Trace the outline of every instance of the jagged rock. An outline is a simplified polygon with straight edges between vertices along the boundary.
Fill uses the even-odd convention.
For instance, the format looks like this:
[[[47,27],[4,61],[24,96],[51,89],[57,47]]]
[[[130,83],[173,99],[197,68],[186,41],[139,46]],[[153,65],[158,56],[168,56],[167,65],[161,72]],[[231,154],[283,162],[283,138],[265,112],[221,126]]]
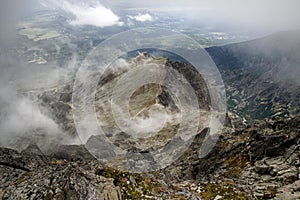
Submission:
[[[237,133],[225,132],[211,153],[206,157],[199,160],[197,150],[208,130],[204,130],[195,137],[194,141],[182,157],[172,164],[159,172],[155,172],[156,176],[148,176],[157,178],[162,186],[169,188],[169,184],[178,184],[180,192],[175,193],[183,195],[187,199],[200,199],[201,194],[210,195],[214,198],[218,195],[225,197],[238,191],[243,192],[254,198],[295,199],[299,198],[299,146],[300,140],[298,127],[289,126],[299,119],[291,118],[282,122],[285,126],[277,127],[265,122],[237,130]],[[1,180],[0,194],[2,198],[13,199],[49,198],[58,199],[109,199],[122,199],[130,190],[126,187],[140,188],[145,177],[120,172],[116,170],[105,169],[101,163],[93,158],[83,146],[61,146],[56,153],[48,155],[41,155],[39,148],[35,145],[31,145],[21,153],[10,149],[0,148],[0,156],[1,160],[0,169]],[[281,148],[281,152],[274,154],[267,153],[270,148]],[[214,193],[212,187],[219,187],[220,193]],[[227,181],[231,184],[220,187],[221,183]],[[187,180],[192,183],[179,184]],[[236,131],[233,129],[224,129],[228,131]],[[171,194],[169,190],[164,195]],[[288,125],[290,132],[286,132]],[[126,134],[121,137],[128,138]]]
[[[293,183],[286,185],[277,189],[278,193],[277,193],[275,198],[273,198],[277,200],[284,199],[290,200],[295,199],[299,199],[300,197],[300,180],[298,180]]]
[[[24,154],[31,154],[40,155],[44,155],[40,149],[36,144],[32,143],[33,144],[27,145],[29,146],[20,153]]]
[[[268,166],[263,164],[264,165],[258,165],[255,167],[255,171],[259,174],[269,174],[271,170],[272,169]]]
[[[84,161],[93,160],[95,159],[87,149],[82,145],[60,145],[59,147],[53,150],[52,149],[51,157],[54,157],[60,159],[65,159],[71,161],[75,161],[79,160]]]
[[[31,164],[32,159],[29,160],[29,155],[34,157],[37,156],[34,152],[28,152],[20,154],[18,152],[8,149],[0,148],[1,152],[1,158],[6,157],[11,157],[13,160],[6,160],[6,163],[10,163],[12,165],[0,165],[1,177],[1,182],[0,193],[2,199],[104,199],[110,199],[117,200],[121,199],[120,190],[113,184],[113,180],[99,177],[91,172],[92,171],[84,170],[78,163],[57,162],[52,159],[60,159],[60,157],[52,157],[56,155],[53,155],[47,159],[49,164],[45,165],[38,165],[34,166]],[[24,170],[26,166],[22,166],[23,168],[14,166],[21,166],[22,163],[16,159],[25,160],[25,163],[32,166],[30,172]],[[73,149],[76,149],[76,153],[85,152],[79,145],[77,149],[73,145]],[[84,159],[84,165],[89,165],[85,162],[89,159]],[[91,161],[96,163],[99,168],[101,165],[95,161]],[[63,148],[67,151],[67,146]]]
[[[86,146],[93,155],[98,159],[109,160],[115,157],[116,155],[114,151],[115,147],[107,141],[106,140],[105,136],[101,135],[96,135],[98,136],[91,136],[88,140],[85,146]]]
[[[29,156],[36,158],[36,154],[28,152],[25,154],[10,149],[0,148],[0,158],[7,158],[7,163],[12,165],[4,165],[0,162],[0,199],[54,199],[69,200],[73,199],[84,200],[113,200],[130,199],[134,198],[141,199],[151,198],[158,199],[171,199],[175,198],[200,200],[199,195],[184,188],[178,188],[156,180],[154,176],[137,174],[131,174],[123,172],[110,168],[104,167],[98,160],[76,160],[72,159],[66,160],[58,160],[62,157],[55,157],[56,154],[45,156],[47,163],[42,165],[32,165]],[[79,145],[77,149],[70,145],[70,149],[75,149],[78,154],[85,155],[85,150]],[[30,170],[24,170],[27,164],[31,166]],[[19,163],[24,160],[26,164]],[[21,166],[23,164],[23,168],[14,166]],[[64,145],[64,149],[68,148]]]
[[[197,179],[204,181],[210,181],[226,177],[234,179],[235,182],[241,185],[246,185],[250,188],[249,193],[258,198],[274,198],[278,192],[279,188],[286,188],[287,185],[292,185],[299,180],[299,165],[300,153],[299,149],[300,135],[299,128],[294,123],[299,120],[299,116],[286,120],[276,121],[276,124],[281,124],[281,126],[271,126],[275,121],[264,122],[246,128],[241,130],[234,130],[240,133],[235,133],[223,134],[213,151],[206,157],[202,159],[195,165],[194,172]]]

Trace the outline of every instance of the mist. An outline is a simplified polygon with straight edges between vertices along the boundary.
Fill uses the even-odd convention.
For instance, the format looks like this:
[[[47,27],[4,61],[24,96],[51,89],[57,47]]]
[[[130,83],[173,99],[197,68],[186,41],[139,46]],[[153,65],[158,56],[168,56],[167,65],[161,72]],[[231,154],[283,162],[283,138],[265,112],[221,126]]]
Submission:
[[[58,84],[64,74],[63,71],[57,71],[50,68],[45,71],[41,66],[30,66],[20,59],[3,52],[0,57],[1,62],[0,75],[0,134],[1,138],[0,142],[0,146],[10,147],[15,149],[22,150],[32,143],[37,144],[45,153],[55,145],[73,143],[76,141],[65,132],[61,128],[51,117],[51,113],[37,101],[36,92],[41,92],[50,88]]]
[[[16,93],[14,89],[7,87],[2,87],[0,91],[0,125],[1,137],[0,146],[3,146],[19,148],[25,148],[29,143],[34,142],[44,149],[50,147],[51,143],[58,142],[61,138],[63,133],[58,126],[53,120],[43,113],[41,108],[35,103],[33,101],[26,97]]]
[[[254,32],[258,32],[264,34],[268,34],[280,31],[289,30],[300,29],[300,14],[298,10],[300,6],[300,2],[296,0],[278,0],[274,1],[270,0],[255,0],[247,2],[236,0],[213,0],[209,1],[201,0],[188,0],[184,1],[178,0],[170,0],[160,1],[156,0],[150,1],[142,0],[133,2],[125,0],[107,1],[109,0],[89,0],[84,2],[76,0],[29,0],[20,2],[16,0],[10,1],[6,0],[1,2],[1,16],[0,23],[2,28],[1,34],[11,35],[12,25],[17,20],[24,16],[28,11],[41,6],[52,9],[59,9],[74,16],[69,22],[73,25],[92,25],[100,27],[117,26],[122,26],[127,17],[120,14],[131,10],[137,10],[136,15],[130,15],[131,18],[141,22],[150,21],[154,20],[152,14],[166,13],[166,14],[184,19],[186,23],[194,25],[217,29]]]
[[[3,48],[8,46],[15,42],[15,38],[16,32],[15,27],[18,21],[24,17],[34,9],[38,4],[38,0],[28,0],[24,1],[12,0],[2,0],[0,3],[0,30],[1,28],[0,35],[0,48],[3,49]]]
[[[235,55],[240,55],[241,59],[244,63],[245,67],[251,70],[256,68],[261,72],[265,72],[272,71],[271,77],[274,82],[279,83],[287,83],[296,86],[300,86],[299,75],[300,77],[300,30],[296,31],[293,31],[276,33],[260,39],[252,41],[241,43],[234,47],[234,45],[229,45],[229,47]],[[257,58],[263,58],[258,62]]]
[[[13,52],[13,48],[18,46],[16,34],[16,26],[19,21],[33,11],[38,4],[37,0],[22,1],[12,0],[5,0],[0,3],[0,68],[0,134],[1,138],[0,142],[0,146],[13,148],[18,150],[22,150],[32,143],[37,144],[44,153],[57,145],[62,144],[74,143],[76,140],[68,136],[54,120],[50,117],[51,115],[47,109],[39,104],[34,97],[30,95],[32,92],[46,90],[58,84],[59,81],[68,79],[67,74],[68,68],[73,67],[72,63],[76,62],[76,58],[71,60],[66,70],[47,65],[40,65],[30,64],[23,58]]]
[[[300,29],[300,14],[299,12],[300,2],[296,0],[255,0],[246,2],[237,0],[212,0],[208,1],[204,0],[188,0],[184,1],[178,0],[173,0],[157,1],[159,0],[148,1],[144,0],[132,2],[124,0],[118,0],[116,1],[104,1],[108,4],[119,9],[137,10],[146,11],[153,13],[166,13],[169,15],[179,17],[186,20],[185,23],[189,23],[192,25],[198,25],[209,28],[221,29],[229,31],[237,31],[241,32],[245,31],[252,32],[258,32],[262,34],[269,34],[279,31]]]

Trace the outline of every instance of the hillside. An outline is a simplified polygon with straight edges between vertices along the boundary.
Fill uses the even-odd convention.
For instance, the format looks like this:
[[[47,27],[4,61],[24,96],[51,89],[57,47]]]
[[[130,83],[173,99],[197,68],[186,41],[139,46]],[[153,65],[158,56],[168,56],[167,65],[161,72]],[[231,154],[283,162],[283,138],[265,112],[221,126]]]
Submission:
[[[207,50],[220,70],[226,86],[226,90],[228,98],[228,108],[233,112],[243,117],[249,121],[259,119],[271,118],[276,116],[287,117],[299,113],[300,101],[300,84],[299,80],[300,72],[300,31],[291,31],[279,33],[259,39],[240,43],[208,48]]]

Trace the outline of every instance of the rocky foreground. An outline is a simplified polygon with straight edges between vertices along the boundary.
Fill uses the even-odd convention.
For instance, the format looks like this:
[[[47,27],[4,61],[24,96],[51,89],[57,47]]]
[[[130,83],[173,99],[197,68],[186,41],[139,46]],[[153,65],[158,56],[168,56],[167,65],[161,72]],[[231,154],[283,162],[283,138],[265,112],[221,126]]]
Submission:
[[[227,125],[219,141],[211,153],[203,159],[198,158],[198,150],[205,132],[199,133],[191,146],[179,160],[162,170],[143,174],[134,174],[118,171],[93,158],[83,146],[72,145],[68,146],[61,146],[49,154],[44,154],[37,145],[33,144],[21,152],[12,149],[0,148],[0,199],[104,199],[108,200],[127,199],[300,199],[300,117],[295,117],[284,120],[270,120],[257,123],[251,126],[246,126],[231,115],[228,116]]]

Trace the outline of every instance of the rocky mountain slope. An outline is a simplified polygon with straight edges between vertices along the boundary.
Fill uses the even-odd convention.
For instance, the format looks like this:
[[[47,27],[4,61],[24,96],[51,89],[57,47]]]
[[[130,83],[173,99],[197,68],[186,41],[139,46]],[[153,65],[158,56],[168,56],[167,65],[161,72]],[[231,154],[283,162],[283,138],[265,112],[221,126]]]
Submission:
[[[271,118],[276,116],[285,117],[299,113],[300,101],[300,84],[299,80],[300,70],[300,42],[299,31],[291,31],[279,33],[256,40],[216,47],[207,48],[207,50],[220,70],[226,86],[226,91],[228,98],[228,108],[233,112],[250,121],[257,119]]]
[[[0,149],[0,163],[1,179],[0,196],[4,199],[217,199],[300,199],[300,126],[300,117],[277,121],[270,120],[246,127],[238,126],[235,121],[231,122],[236,124],[236,128],[227,127],[224,131],[220,140],[212,152],[206,157],[199,160],[198,155],[199,145],[205,132],[199,133],[190,148],[173,164],[162,170],[150,173],[136,174],[122,172],[109,167],[100,161],[96,160],[83,146],[74,145],[70,146],[62,145],[50,154],[46,155],[42,153],[38,146],[32,144],[21,152],[5,148]]]
[[[59,126],[65,135],[47,141],[47,135],[40,130],[35,130],[32,134],[28,134],[18,140],[13,149],[0,147],[0,198],[5,199],[103,199],[107,200],[132,199],[238,199],[300,199],[300,145],[299,86],[297,76],[299,66],[299,36],[293,33],[283,33],[258,40],[218,47],[208,48],[209,52],[221,71],[227,89],[229,110],[226,121],[226,125],[216,146],[206,157],[199,159],[199,150],[209,129],[203,124],[199,129],[191,144],[176,161],[163,169],[144,173],[129,173],[112,167],[107,158],[117,156],[109,145],[98,149],[100,157],[96,159],[84,145],[65,145],[66,141],[76,143],[74,139],[77,135],[73,119],[72,90],[72,82],[59,86],[47,91],[31,91],[25,94],[46,109],[48,114]],[[129,68],[121,68],[121,71],[106,71],[98,86],[95,97],[96,113],[107,138],[115,145],[123,148],[131,153],[155,151],[168,143],[178,129],[176,120],[170,120],[159,133],[147,138],[136,138],[119,130],[110,109],[111,93],[121,76]],[[130,114],[138,118],[148,117],[152,105],[164,108],[169,116],[176,116],[179,104],[169,94],[167,88],[157,84],[148,84],[137,89],[129,100]],[[138,63],[155,63],[162,66],[160,74],[165,75],[166,65],[183,74],[196,92],[196,97],[203,112],[209,111],[210,100],[204,80],[189,64],[164,58],[156,58],[144,52],[132,60],[129,65],[134,68]],[[91,136],[87,141],[88,145],[96,146],[102,143],[102,136]],[[168,80],[168,76],[164,76],[164,81]]]
[[[44,156],[36,145],[31,145],[20,153],[14,150],[5,148],[0,148],[0,155],[1,159],[0,166],[1,182],[0,193],[1,199],[55,199],[59,200],[68,199],[98,199],[108,200],[131,199],[169,199],[173,198],[192,199],[199,199],[194,192],[165,183],[156,179],[154,175],[132,174],[121,172],[104,166],[101,162],[97,160],[82,146],[62,146],[53,154]]]

